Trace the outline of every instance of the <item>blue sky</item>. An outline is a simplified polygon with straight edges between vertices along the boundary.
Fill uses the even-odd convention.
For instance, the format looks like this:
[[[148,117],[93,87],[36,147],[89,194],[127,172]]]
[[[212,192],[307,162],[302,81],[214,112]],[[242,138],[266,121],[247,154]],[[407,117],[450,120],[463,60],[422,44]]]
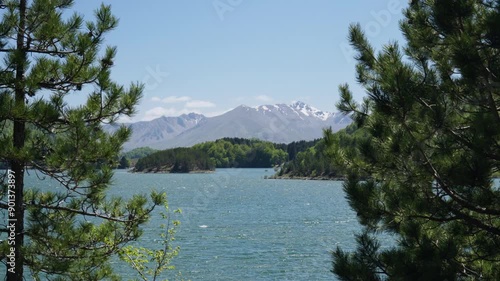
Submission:
[[[335,111],[335,104],[338,100],[338,85],[348,82],[360,101],[365,93],[355,82],[354,61],[346,38],[349,24],[359,22],[376,49],[380,49],[384,43],[394,40],[403,41],[398,23],[407,4],[407,0],[364,1],[360,0],[343,1],[327,0],[193,0],[102,1],[111,5],[114,15],[120,19],[119,27],[106,36],[106,44],[118,46],[118,53],[113,70],[113,78],[120,83],[127,85],[134,81],[145,82],[146,89],[137,114],[132,121],[149,120],[165,115],[174,116],[190,112],[196,112],[211,116],[217,115],[243,104],[251,106],[264,104],[285,103],[300,100],[322,110]],[[93,16],[93,11],[100,5],[101,1],[76,1],[74,9],[90,20]],[[84,97],[72,97],[76,101]]]

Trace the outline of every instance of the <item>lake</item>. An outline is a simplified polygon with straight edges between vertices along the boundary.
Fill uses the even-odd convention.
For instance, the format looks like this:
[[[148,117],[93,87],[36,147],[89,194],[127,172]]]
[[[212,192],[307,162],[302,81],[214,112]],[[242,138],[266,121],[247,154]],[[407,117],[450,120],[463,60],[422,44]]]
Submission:
[[[174,217],[182,222],[176,236],[175,244],[181,247],[180,254],[173,260],[176,270],[164,276],[170,280],[178,280],[175,275],[181,271],[183,280],[337,280],[331,272],[331,251],[338,246],[351,252],[355,247],[355,234],[359,232],[360,228],[355,215],[345,200],[341,182],[335,181],[274,180],[263,178],[273,174],[273,169],[219,169],[213,174],[132,174],[122,170],[116,171],[110,194],[128,197],[138,193],[148,193],[153,189],[167,192],[171,210],[181,208],[184,214]],[[158,225],[164,222],[157,216],[152,218],[138,244],[143,245],[152,245],[160,236]],[[117,261],[114,265],[117,272],[127,280],[135,277],[132,269]],[[382,247],[393,245],[394,240],[383,234],[380,238]],[[32,172],[26,179],[27,186],[34,182],[40,187],[36,174]],[[57,188],[55,181],[43,181],[43,186]],[[495,179],[495,186],[500,189],[500,180]],[[3,277],[5,268],[1,266],[0,273]]]
[[[349,207],[344,196],[341,182],[334,181],[279,180],[263,179],[275,172],[271,169],[218,169],[214,174],[132,174],[120,170],[116,171],[110,194],[128,197],[138,193],[147,193],[153,189],[166,192],[171,210],[181,208],[183,212],[174,218],[182,221],[177,233],[175,244],[181,247],[180,254],[174,259],[175,271],[165,276],[171,280],[176,280],[175,275],[181,271],[183,280],[337,280],[331,272],[331,251],[340,246],[345,250],[352,250],[355,246],[354,234],[360,230],[355,214]],[[162,222],[157,215],[146,227],[139,244],[148,245],[160,237],[158,226]],[[126,279],[133,276],[131,269],[119,263],[115,263],[116,271]],[[27,178],[27,184],[37,179],[33,174]]]
[[[330,181],[277,180],[263,179],[273,174],[273,169],[218,169],[214,174],[131,174],[119,170],[115,175],[115,183],[114,192],[119,189],[122,195],[153,188],[167,192],[171,210],[181,207],[183,214],[176,217],[181,221],[181,226],[177,234],[175,243],[181,247],[180,255],[173,261],[184,279],[197,280],[335,280],[335,276],[331,273],[331,251],[340,245],[345,250],[354,249],[354,235],[360,228],[355,216],[345,200],[341,182]],[[155,226],[159,223],[154,221],[147,227],[143,240],[158,238]],[[121,273],[127,276],[127,270]]]

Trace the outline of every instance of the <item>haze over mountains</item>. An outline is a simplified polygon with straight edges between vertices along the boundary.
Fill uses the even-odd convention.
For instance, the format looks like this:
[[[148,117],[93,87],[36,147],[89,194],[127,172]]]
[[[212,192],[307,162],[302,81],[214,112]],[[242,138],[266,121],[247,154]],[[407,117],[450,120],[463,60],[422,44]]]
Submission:
[[[177,147],[186,147],[206,141],[211,141],[225,137],[256,138],[277,143],[288,143],[301,140],[311,140],[322,137],[322,128],[331,127],[335,131],[342,129],[351,123],[351,119],[343,114],[322,111],[299,101],[288,105],[284,104],[264,105],[256,107],[240,106],[219,116],[209,117],[195,113],[186,114],[176,117],[161,117],[153,120],[124,124],[131,127],[133,132],[131,138],[124,146],[125,151],[138,147],[148,146],[157,149],[163,149]],[[118,125],[105,127],[109,131],[113,131]]]

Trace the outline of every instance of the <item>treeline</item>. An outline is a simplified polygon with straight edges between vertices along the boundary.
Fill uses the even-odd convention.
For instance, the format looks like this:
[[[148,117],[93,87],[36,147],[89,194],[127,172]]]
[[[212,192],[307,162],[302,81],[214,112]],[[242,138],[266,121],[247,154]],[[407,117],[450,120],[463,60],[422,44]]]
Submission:
[[[182,173],[205,171],[211,171],[215,169],[215,162],[210,158],[206,152],[196,148],[175,148],[156,152],[138,160],[133,171],[140,172],[159,172]]]
[[[301,152],[315,145],[320,140],[291,142],[290,144],[277,144],[256,139],[232,138],[224,138],[218,140],[197,144],[190,148],[174,149],[170,149],[153,153],[140,159],[135,165],[135,171],[160,171],[169,170],[170,167],[175,168],[173,172],[189,172],[193,169],[204,170],[211,170],[214,168],[269,168],[281,165],[288,161],[293,160]],[[178,170],[179,165],[183,168]],[[191,154],[196,157],[187,156]],[[179,163],[176,167],[175,163]]]
[[[325,140],[321,140],[314,146],[307,149],[306,151],[300,152],[296,155],[296,158],[282,165],[282,166],[278,171],[276,175],[277,178],[327,178],[340,177],[341,175],[340,171],[336,167],[336,166],[331,160],[326,150]]]
[[[314,139],[316,140],[309,141],[301,140],[303,141],[298,141],[287,144],[276,144],[275,147],[283,150],[287,152],[288,156],[287,161],[289,161],[294,160],[297,156],[298,153],[305,151],[310,148],[317,144],[321,139]]]
[[[117,168],[120,169],[126,169],[135,166],[138,160],[149,155],[154,153],[158,151],[158,150],[150,148],[151,147],[139,147],[127,152],[121,154],[120,161],[119,159]]]
[[[296,157],[282,165],[274,177],[275,178],[322,178],[326,179],[337,178],[341,178],[345,176],[343,170],[336,164],[335,157],[348,157],[356,153],[352,148],[359,143],[367,139],[364,131],[358,130],[354,123],[344,129],[332,134],[328,134],[330,139],[325,138],[315,142],[314,146],[310,147],[303,151],[297,153]],[[336,155],[337,149],[326,144],[330,141],[336,143],[346,151],[348,155]]]
[[[122,156],[130,160],[143,158],[158,151],[158,150],[150,148],[151,147],[140,147],[124,153],[123,152]]]
[[[214,160],[217,168],[267,168],[282,164],[288,159],[287,153],[283,150],[277,147],[277,145],[273,143],[254,139],[230,138],[224,138],[211,142],[206,142],[193,146],[194,149],[199,149],[206,152],[210,158]]]

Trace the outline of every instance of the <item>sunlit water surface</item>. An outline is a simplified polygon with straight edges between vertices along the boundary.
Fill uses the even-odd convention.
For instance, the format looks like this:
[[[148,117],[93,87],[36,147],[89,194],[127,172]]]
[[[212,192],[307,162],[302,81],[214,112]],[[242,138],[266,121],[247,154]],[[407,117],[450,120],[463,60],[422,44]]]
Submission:
[[[174,244],[181,247],[180,253],[173,261],[176,269],[163,276],[175,281],[179,272],[185,280],[337,280],[331,272],[331,251],[339,246],[346,250],[353,250],[355,246],[354,235],[360,231],[355,215],[346,202],[341,182],[332,181],[276,180],[264,179],[275,172],[271,169],[219,169],[213,174],[134,174],[123,171],[116,171],[110,194],[128,197],[138,193],[147,193],[154,189],[167,192],[170,210],[181,208],[183,213],[174,217],[181,221]],[[137,243],[141,245],[154,245],[159,238],[160,230],[158,226],[163,222],[156,214],[145,228],[144,234]],[[113,265],[117,272],[127,280],[135,276],[133,271],[119,261]],[[37,179],[32,174],[26,181],[28,185]]]

